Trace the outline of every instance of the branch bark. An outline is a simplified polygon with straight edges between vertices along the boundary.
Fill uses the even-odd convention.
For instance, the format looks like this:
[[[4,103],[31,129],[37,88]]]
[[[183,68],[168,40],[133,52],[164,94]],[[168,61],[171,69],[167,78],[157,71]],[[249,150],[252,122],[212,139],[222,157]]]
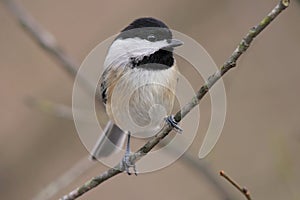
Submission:
[[[46,52],[54,58],[70,76],[70,77],[75,78],[77,74],[77,71],[80,65],[75,59],[65,52],[61,46],[58,43],[53,35],[45,29],[28,13],[26,11],[21,5],[17,3],[13,0],[2,0],[8,8],[17,19],[24,29]],[[90,88],[94,88],[90,84],[88,80],[87,80],[79,74],[78,79],[80,83],[89,94],[94,95],[95,91]],[[95,95],[100,95],[98,90]]]
[[[252,200],[249,190],[245,187],[242,187],[235,181],[230,177],[222,170],[221,172],[220,170],[220,176],[222,176],[223,177],[237,189],[245,196],[247,200]]]
[[[237,61],[242,54],[247,50],[255,37],[259,34],[284,10],[289,6],[290,2],[289,0],[281,0],[271,12],[257,25],[249,30],[247,34],[241,41],[235,50],[228,59],[219,70],[209,77],[205,85],[203,85],[193,98],[182,109],[176,113],[175,117],[174,117],[177,122],[180,122],[194,107],[198,105],[200,100],[204,97],[213,85],[227,72],[231,69],[236,66]],[[123,172],[124,168],[121,162],[114,167],[109,169],[100,175],[93,178],[80,187],[79,187],[68,194],[62,197],[61,200],[70,200],[75,199],[79,197],[100,184],[113,177]],[[130,155],[130,161],[134,163],[141,159],[144,156],[153,148],[164,138],[168,135],[172,128],[169,124],[165,124],[163,128],[156,134],[154,138],[150,140],[142,147],[136,152]]]

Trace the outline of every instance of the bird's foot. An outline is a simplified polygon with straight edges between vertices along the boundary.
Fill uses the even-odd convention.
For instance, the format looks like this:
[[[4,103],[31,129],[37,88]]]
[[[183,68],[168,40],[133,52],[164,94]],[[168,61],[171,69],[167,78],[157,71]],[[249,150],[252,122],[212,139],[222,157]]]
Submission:
[[[178,124],[179,123],[175,120],[173,115],[171,115],[167,117],[166,116],[165,121],[169,124],[174,128],[176,132],[182,134],[183,130]]]
[[[128,134],[126,147],[126,151],[124,156],[122,160],[122,165],[128,175],[131,175],[131,173],[129,169],[130,169],[131,166],[133,169],[134,174],[137,175],[136,166],[134,162],[130,159],[130,140],[131,136],[129,131]]]
[[[130,171],[131,166],[133,168],[133,172],[136,176],[137,174],[137,172],[135,163],[130,160],[130,154],[128,154],[126,153],[122,160],[122,164],[124,168],[124,169],[128,175],[129,175],[133,174]]]

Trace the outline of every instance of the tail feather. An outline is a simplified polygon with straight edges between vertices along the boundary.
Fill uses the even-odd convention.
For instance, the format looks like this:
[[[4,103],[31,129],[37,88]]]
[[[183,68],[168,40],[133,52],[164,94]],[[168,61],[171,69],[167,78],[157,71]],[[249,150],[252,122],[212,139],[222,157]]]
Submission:
[[[100,136],[95,145],[91,153],[91,159],[93,160],[97,160],[97,159],[102,157],[106,157],[117,151],[121,149],[124,144],[126,138],[126,134],[116,125],[110,121],[109,121],[106,126],[104,130],[104,133]]]

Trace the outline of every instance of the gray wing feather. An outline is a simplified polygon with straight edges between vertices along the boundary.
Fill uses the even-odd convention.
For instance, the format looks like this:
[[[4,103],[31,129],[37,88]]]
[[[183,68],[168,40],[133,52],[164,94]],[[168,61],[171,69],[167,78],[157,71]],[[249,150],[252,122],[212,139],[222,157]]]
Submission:
[[[91,159],[93,160],[97,160],[97,159],[102,157],[106,157],[117,151],[121,149],[124,144],[126,138],[126,134],[116,125],[110,121],[109,121],[106,126],[104,130],[104,134],[101,135],[97,141],[97,142],[92,151],[91,155]]]
[[[103,132],[103,133],[98,139],[91,153],[91,160],[95,160],[102,157],[106,157],[117,151],[121,149],[124,143],[126,138],[126,134],[116,125],[110,121],[109,121],[106,126]],[[120,75],[121,74],[119,69],[118,71],[119,73],[110,66],[103,73],[99,82],[98,89],[99,90],[100,90],[99,100],[103,102],[104,106],[106,104],[107,100],[107,89],[117,80]],[[123,70],[121,70],[122,72],[125,68],[119,68]]]

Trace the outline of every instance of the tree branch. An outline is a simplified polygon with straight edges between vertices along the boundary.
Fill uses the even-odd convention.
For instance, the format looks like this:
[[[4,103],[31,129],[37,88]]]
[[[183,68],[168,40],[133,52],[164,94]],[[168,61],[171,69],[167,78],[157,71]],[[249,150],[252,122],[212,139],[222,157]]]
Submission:
[[[185,105],[181,110],[176,113],[175,118],[176,121],[179,122],[194,108],[216,82],[228,71],[235,66],[238,59],[249,47],[254,38],[263,30],[285,9],[289,6],[289,0],[281,0],[271,12],[256,26],[250,29],[246,36],[241,41],[238,46],[232,54],[219,70],[209,77],[206,84],[201,87],[200,89],[187,105]],[[93,178],[87,182],[82,186],[74,190],[68,194],[61,198],[61,200],[70,200],[75,199],[107,180],[119,174],[125,170],[121,162],[114,167],[109,169],[102,174]],[[168,135],[172,128],[169,124],[165,124],[163,128],[156,134],[154,138],[150,140],[142,147],[136,152],[130,155],[129,159],[133,164],[139,160],[144,156],[164,138]]]
[[[1,0],[6,4],[8,8],[17,19],[24,29],[42,48],[54,58],[72,78],[75,78],[77,74],[77,70],[80,66],[78,62],[76,61],[61,48],[53,35],[36,22],[36,20],[20,5],[13,0]],[[78,79],[80,83],[84,88],[88,92],[93,95],[95,91],[92,90],[93,87],[90,84],[88,80],[78,74]],[[98,91],[96,91],[96,96],[100,95]]]
[[[95,166],[95,162],[91,162],[85,157],[83,158],[82,158],[67,171],[60,175],[57,179],[53,181],[46,187],[45,187],[37,194],[31,199],[34,200],[44,200],[53,199],[53,196],[57,194],[62,188],[67,186],[71,184],[72,182],[89,169],[94,166]]]
[[[220,176],[224,177],[224,178],[236,188],[248,199],[246,200],[251,200],[250,192],[249,191],[246,187],[242,187],[236,182],[226,174],[225,173],[223,170],[221,171],[220,172]]]
[[[58,44],[54,36],[43,28],[41,25],[36,22],[34,18],[30,15],[18,4],[13,0],[2,0],[17,19],[19,22],[32,38],[38,42],[41,47],[53,56],[56,60],[60,62],[60,64],[64,66],[63,68],[72,76],[70,77],[75,77],[77,73],[77,69],[79,65],[73,58],[64,52],[60,46]]]

